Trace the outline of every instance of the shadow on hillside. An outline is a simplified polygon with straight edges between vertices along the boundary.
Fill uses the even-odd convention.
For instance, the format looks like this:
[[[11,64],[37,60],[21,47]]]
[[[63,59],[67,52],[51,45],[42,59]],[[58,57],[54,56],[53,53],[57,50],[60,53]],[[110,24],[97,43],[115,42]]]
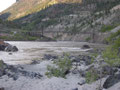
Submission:
[[[62,16],[73,14],[78,14],[76,13],[82,14],[83,12],[81,11],[87,11],[92,12],[90,11],[94,12],[95,11],[108,10],[114,6],[115,6],[120,3],[120,1],[118,0],[112,0],[108,1],[110,0],[105,1],[103,0],[101,3],[99,0],[95,1],[97,0],[94,0],[90,1],[92,0],[88,0],[82,3],[83,4],[79,3],[71,3],[67,4],[69,3],[64,3],[56,4],[49,6],[42,10],[41,10],[38,12],[24,16],[24,17],[14,20],[15,21],[16,21],[21,24],[21,21],[25,21],[24,20],[27,22],[24,22],[24,26],[25,25],[30,22],[33,22],[34,20],[34,24],[38,24],[39,21],[40,23],[42,19],[47,18],[53,19],[56,18],[60,18]]]
[[[5,20],[7,20],[10,15],[12,14],[8,12],[0,15],[0,19]]]
[[[38,12],[31,14],[28,15],[21,18],[15,20],[15,21],[19,20],[18,21],[32,16],[32,17],[33,19],[31,20],[37,19],[34,17],[33,16],[37,16],[37,18],[40,17],[38,18],[43,18],[47,17],[52,18],[59,17],[65,15],[75,13],[73,12],[78,11],[84,8],[81,7],[81,4],[76,3],[68,4],[64,4],[66,3],[62,4],[58,4],[52,5],[48,7],[46,7],[46,8],[41,10]],[[31,19],[30,17],[29,19]]]
[[[81,12],[79,11],[91,10],[91,8],[83,7],[83,5],[78,3],[67,4],[63,3],[65,4],[58,4],[52,5],[48,7],[44,8],[46,9],[41,10],[38,12],[24,16],[24,17],[14,20],[15,23],[21,24],[21,26],[27,26],[29,27],[25,27],[29,29],[30,27],[30,30],[33,25],[37,25],[41,27],[42,29],[42,27],[46,27],[50,25],[56,24],[57,22],[61,22],[57,19],[55,18],[60,18],[67,15],[71,15],[75,16],[73,15]]]

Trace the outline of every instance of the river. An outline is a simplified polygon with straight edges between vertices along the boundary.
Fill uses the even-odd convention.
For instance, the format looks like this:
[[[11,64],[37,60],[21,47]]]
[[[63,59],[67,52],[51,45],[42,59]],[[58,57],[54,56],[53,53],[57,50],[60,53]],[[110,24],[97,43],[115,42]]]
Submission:
[[[57,42],[30,42],[26,41],[28,42],[20,41],[6,41],[9,43],[18,47],[19,51],[17,52],[12,53],[4,52],[0,51],[0,59],[4,60],[5,63],[6,61],[6,63],[14,65],[15,64],[28,64],[32,62],[34,60],[41,60],[45,53],[46,54],[63,54],[61,53],[65,52],[71,53],[78,54],[82,52],[84,52],[87,50],[81,49],[82,45],[87,44],[91,45],[98,46],[98,44],[90,44],[86,42],[68,42],[66,41],[62,42],[64,41],[60,42],[61,41]]]

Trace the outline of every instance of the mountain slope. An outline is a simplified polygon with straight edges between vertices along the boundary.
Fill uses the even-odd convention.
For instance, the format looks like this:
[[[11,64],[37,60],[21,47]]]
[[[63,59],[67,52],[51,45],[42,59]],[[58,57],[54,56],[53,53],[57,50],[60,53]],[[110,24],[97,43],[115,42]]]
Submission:
[[[3,12],[0,18],[4,19],[13,20],[12,22],[15,22],[22,30],[20,31],[29,32],[36,32],[35,36],[36,34],[37,36],[37,32],[43,32],[45,36],[48,36],[55,39],[60,40],[66,40],[85,41],[92,41],[95,36],[96,41],[103,41],[105,37],[107,37],[106,33],[109,32],[115,28],[119,29],[120,21],[120,9],[119,11],[120,0],[20,0],[17,2],[12,6]]]
[[[48,6],[60,3],[81,3],[81,0],[20,0],[18,1],[12,6],[6,10],[2,12],[2,14],[5,13],[10,13],[10,17],[9,15],[8,20],[11,20],[19,18],[27,15],[30,14],[34,13],[46,8],[46,7],[50,7]]]
[[[100,18],[104,17],[109,14],[110,14],[110,10],[115,6],[120,4],[120,1],[118,0],[83,0],[81,4],[79,3],[61,3],[52,5],[42,10],[35,13],[30,14],[25,16],[26,17],[19,18],[13,21],[17,22],[15,23],[20,23],[23,29],[32,30],[42,29],[44,26],[44,28],[48,28],[50,26],[56,26],[60,24],[62,24],[62,26],[66,28],[70,26],[73,26],[73,24],[78,24],[80,25],[76,25],[80,30],[81,25],[80,24],[84,25],[85,27],[86,23],[88,25],[92,23],[96,20]],[[71,0],[67,0],[65,2],[69,1]],[[119,16],[117,13],[116,19],[118,15]],[[114,21],[113,19],[112,23]],[[66,25],[67,23],[68,25],[68,26]]]

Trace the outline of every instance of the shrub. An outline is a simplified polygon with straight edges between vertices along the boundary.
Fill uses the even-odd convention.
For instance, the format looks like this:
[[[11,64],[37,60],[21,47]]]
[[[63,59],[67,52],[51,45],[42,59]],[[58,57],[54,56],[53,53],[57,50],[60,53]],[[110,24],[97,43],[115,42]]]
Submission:
[[[111,34],[111,36],[107,38],[106,39],[107,42],[110,43],[114,43],[114,39],[115,40],[120,37],[120,30],[119,30],[115,33]]]
[[[91,39],[91,37],[87,37],[86,40],[86,41],[90,41]]]
[[[110,31],[116,27],[116,25],[103,25],[101,29],[101,32],[105,32]]]
[[[116,49],[114,50],[110,45],[103,53],[103,57],[105,61],[106,62],[111,66],[116,66],[120,65],[120,58],[118,54],[118,50]]]
[[[46,72],[46,75],[49,77],[55,76],[56,77],[65,77],[65,73],[64,75],[63,72],[60,72],[62,71],[57,68],[52,66],[50,66],[48,64],[47,68],[48,72]]]
[[[87,72],[86,73],[85,78],[86,76],[86,81],[87,83],[91,83],[97,80],[99,76],[98,76],[97,72],[94,72],[96,71],[92,69]]]
[[[27,39],[30,41],[34,41],[38,39],[37,37],[27,36]]]
[[[120,47],[120,38],[116,39],[118,40],[115,40],[114,44],[115,43],[113,46],[114,49],[119,49]]]
[[[104,59],[109,65],[114,66],[119,66],[120,64],[120,49],[119,51],[120,45],[120,38],[118,38],[118,39],[114,41],[114,43],[110,46],[106,48],[106,49],[102,54]]]
[[[65,55],[64,58],[60,58],[53,63],[57,66],[56,67],[54,66],[47,66],[48,73],[47,71],[46,74],[48,77],[56,76],[54,77],[61,77],[65,78],[66,74],[68,73],[71,68],[72,64],[71,60],[69,59],[67,55]]]

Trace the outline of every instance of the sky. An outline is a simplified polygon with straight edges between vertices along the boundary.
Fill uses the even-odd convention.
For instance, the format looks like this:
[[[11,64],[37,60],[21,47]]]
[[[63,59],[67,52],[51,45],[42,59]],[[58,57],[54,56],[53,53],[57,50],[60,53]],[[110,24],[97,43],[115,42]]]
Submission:
[[[14,3],[17,1],[15,0],[0,0],[0,12],[6,9]]]

